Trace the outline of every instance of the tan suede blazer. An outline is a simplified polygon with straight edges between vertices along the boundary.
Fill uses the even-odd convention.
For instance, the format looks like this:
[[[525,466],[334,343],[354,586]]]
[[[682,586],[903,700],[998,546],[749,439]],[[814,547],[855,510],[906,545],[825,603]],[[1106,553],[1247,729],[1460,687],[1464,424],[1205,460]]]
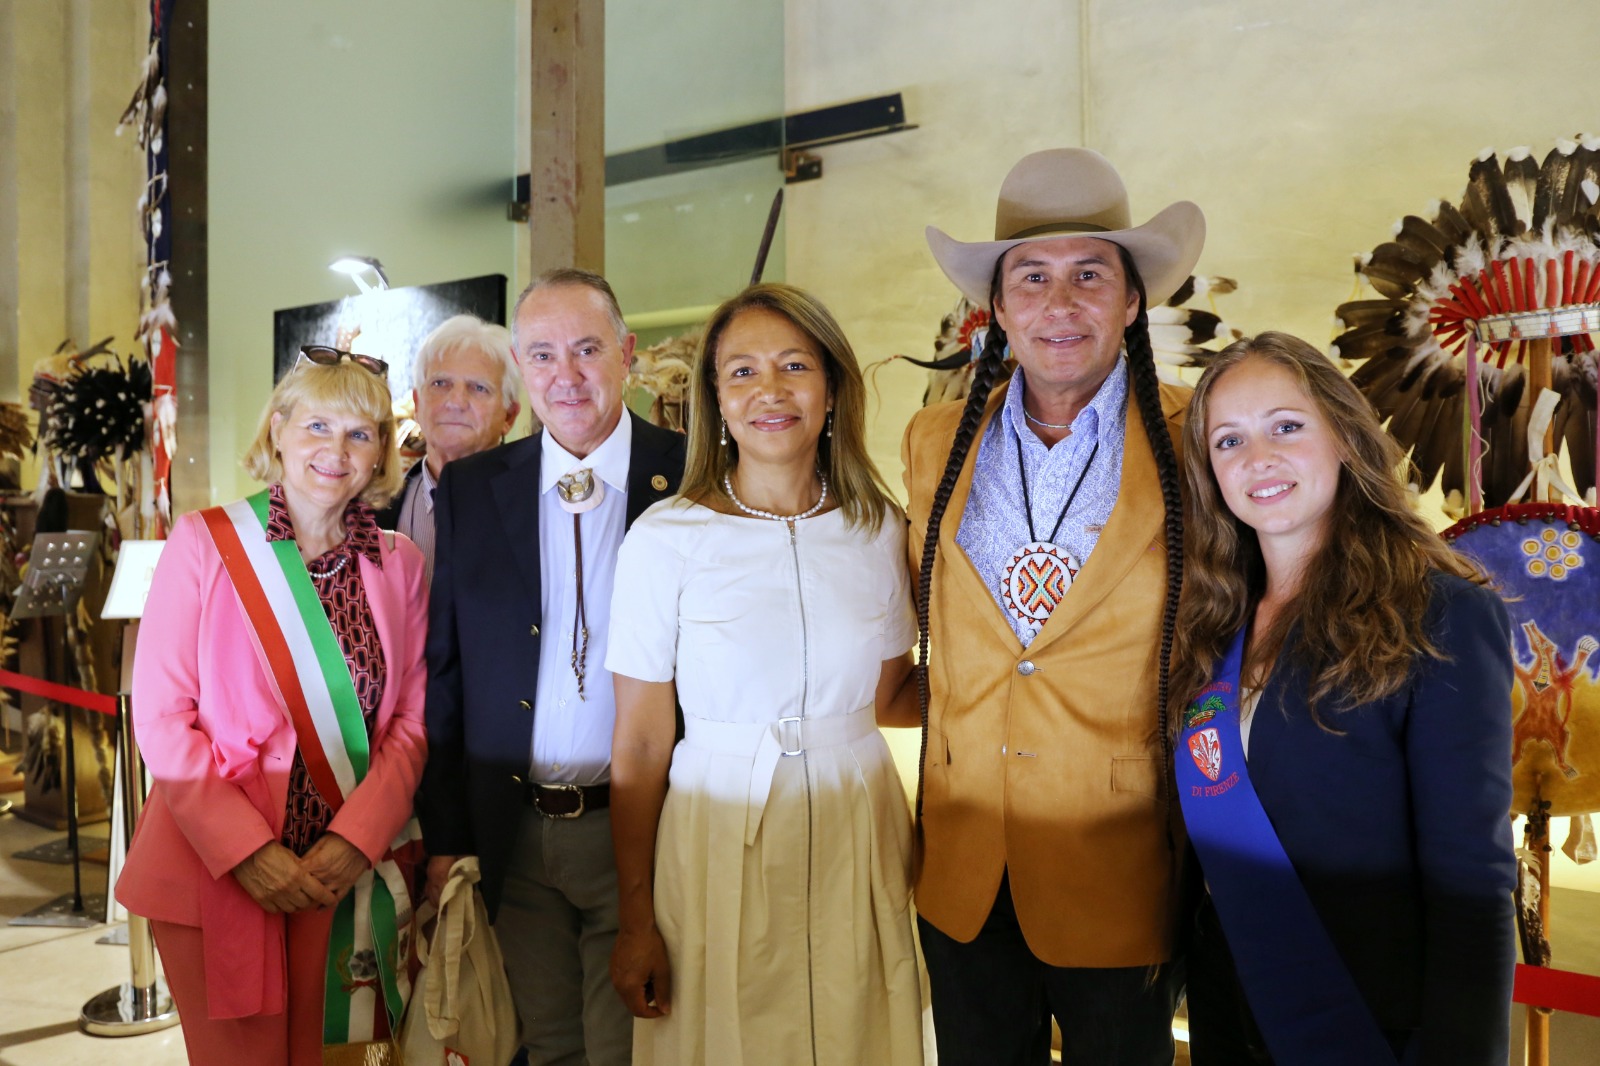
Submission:
[[[1169,849],[1156,711],[1158,640],[1167,571],[1162,499],[1150,441],[1130,398],[1121,487],[1112,515],[1070,592],[1025,652],[976,569],[956,542],[982,435],[1005,398],[1004,386],[992,395],[941,525],[930,608],[930,719],[915,893],[919,914],[964,943],[978,935],[1007,868],[1022,931],[1033,953],[1052,966],[1125,967],[1164,962],[1171,957],[1177,860]],[[903,444],[910,523],[909,554],[915,583],[932,499],[945,464],[963,404],[926,407],[909,424]],[[1189,390],[1162,385],[1162,404],[1173,439],[1177,443]]]

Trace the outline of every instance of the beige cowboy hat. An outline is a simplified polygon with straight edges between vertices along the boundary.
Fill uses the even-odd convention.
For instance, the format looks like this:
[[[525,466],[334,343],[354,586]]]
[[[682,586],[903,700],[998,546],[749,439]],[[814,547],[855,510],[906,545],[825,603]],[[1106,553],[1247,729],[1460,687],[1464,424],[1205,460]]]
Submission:
[[[1089,149],[1065,148],[1037,152],[1024,157],[1008,173],[999,192],[994,241],[968,243],[955,240],[934,226],[926,228],[927,243],[944,273],[977,307],[990,307],[990,288],[996,263],[1007,250],[1021,243],[1063,236],[1090,236],[1118,244],[1130,252],[1145,285],[1148,307],[1163,303],[1177,291],[1194,269],[1204,244],[1205,222],[1199,206],[1185,200],[1171,205],[1140,226],[1133,228],[1125,185],[1112,165],[1102,155]]]

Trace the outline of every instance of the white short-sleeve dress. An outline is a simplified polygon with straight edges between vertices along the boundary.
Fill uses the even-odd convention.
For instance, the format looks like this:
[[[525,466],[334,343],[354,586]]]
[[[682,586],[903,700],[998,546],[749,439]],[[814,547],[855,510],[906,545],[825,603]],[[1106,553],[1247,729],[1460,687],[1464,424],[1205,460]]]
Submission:
[[[728,516],[677,497],[654,505],[635,522],[620,549],[606,665],[611,672],[646,681],[674,681],[685,718],[685,738],[675,748],[657,842],[654,907],[673,970],[671,1014],[664,1019],[636,1021],[634,1064],[901,1064],[923,1062],[922,1006],[909,899],[910,819],[902,785],[874,720],[874,693],[882,662],[912,648],[916,635],[906,572],[904,519],[891,512],[876,537],[849,526],[840,510],[792,523]]]

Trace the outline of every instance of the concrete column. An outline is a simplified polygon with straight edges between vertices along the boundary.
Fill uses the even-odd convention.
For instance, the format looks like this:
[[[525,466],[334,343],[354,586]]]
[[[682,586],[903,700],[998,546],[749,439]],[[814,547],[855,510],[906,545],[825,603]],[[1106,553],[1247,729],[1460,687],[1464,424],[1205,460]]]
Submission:
[[[143,255],[135,205],[143,184],[142,154],[130,137],[116,135],[116,125],[137,78],[149,25],[144,0],[65,0],[59,3],[0,0],[0,400],[16,401],[25,395],[34,364],[69,336],[82,346],[112,335],[117,351],[132,352],[138,320],[138,286]]]
[[[53,351],[69,333],[66,283],[67,244],[65,227],[67,172],[66,145],[68,82],[65,59],[66,7],[13,0],[15,62],[11,65],[17,101],[16,122],[17,305],[18,393],[25,393],[34,362]]]
[[[18,391],[18,304],[20,277],[18,254],[17,92],[15,74],[16,0],[0,0],[0,400],[16,400]]]
[[[132,94],[148,44],[149,25],[148,4],[142,0],[73,0],[72,17],[75,26],[87,26],[87,32],[73,31],[90,76],[82,89],[82,111],[75,119],[74,133],[88,154],[82,177],[82,210],[77,223],[82,232],[88,259],[71,262],[73,283],[83,307],[83,344],[114,334],[118,351],[129,353],[137,350],[133,340],[139,316],[139,284],[145,257],[136,205],[145,181],[144,155],[129,130],[117,135],[117,123]],[[78,336],[79,322],[73,317],[74,334]]]

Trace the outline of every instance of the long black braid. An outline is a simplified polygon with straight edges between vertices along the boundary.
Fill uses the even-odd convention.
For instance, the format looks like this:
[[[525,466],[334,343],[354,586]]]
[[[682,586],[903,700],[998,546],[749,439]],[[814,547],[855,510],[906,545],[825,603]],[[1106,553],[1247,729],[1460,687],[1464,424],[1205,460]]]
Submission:
[[[1173,798],[1170,777],[1172,757],[1168,723],[1169,664],[1182,581],[1182,511],[1176,455],[1165,425],[1153,352],[1148,335],[1147,298],[1141,276],[1126,250],[1117,246],[1127,278],[1139,295],[1139,316],[1124,331],[1124,345],[1128,354],[1130,386],[1155,458],[1163,501],[1167,552],[1167,579],[1161,623],[1158,669],[1158,733],[1162,750],[1162,795],[1170,813]],[[941,525],[952,492],[974,440],[991,390],[1003,372],[1006,337],[991,313],[991,326],[953,442],[947,463],[932,502],[923,548],[916,600],[919,631],[917,676],[921,717],[921,739],[915,817],[922,816],[930,698],[929,663],[930,602],[934,561]],[[990,296],[992,308],[1000,277],[998,262]],[[1175,847],[1169,815],[1167,834],[1169,850]]]
[[[945,468],[932,501],[922,554],[916,600],[919,633],[916,675],[918,686],[921,723],[921,739],[915,812],[919,822],[922,814],[924,781],[929,729],[930,683],[928,675],[931,590],[935,556],[943,518],[952,492],[973,442],[991,391],[1004,372],[1007,338],[992,314],[987,336],[975,369],[966,404],[956,430]],[[999,276],[998,263],[994,282],[997,288]]]
[[[1119,245],[1119,254],[1130,282],[1138,291],[1140,303],[1138,317],[1124,331],[1124,345],[1128,355],[1130,386],[1155,458],[1164,507],[1164,521],[1167,556],[1167,579],[1161,623],[1158,668],[1158,731],[1162,754],[1161,775],[1163,800],[1168,806],[1168,846],[1175,848],[1171,825],[1172,803],[1172,754],[1168,723],[1169,668],[1183,574],[1183,526],[1178,463],[1162,409],[1157,372],[1148,330],[1147,298],[1143,282],[1128,252]]]

